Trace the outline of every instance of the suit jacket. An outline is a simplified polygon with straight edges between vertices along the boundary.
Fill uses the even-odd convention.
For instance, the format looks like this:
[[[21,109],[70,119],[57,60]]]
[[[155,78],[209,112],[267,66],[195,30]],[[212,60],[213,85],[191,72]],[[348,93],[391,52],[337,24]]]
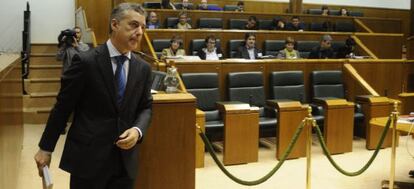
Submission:
[[[247,49],[245,45],[238,47],[236,58],[237,57],[239,58],[250,59],[250,57]],[[255,59],[258,59],[258,54],[261,53],[262,53],[261,50],[255,47],[254,50]]]
[[[206,54],[204,50],[202,50],[206,48],[205,47],[198,50],[198,56],[201,58],[199,59],[206,60]],[[216,47],[216,54],[220,57],[218,57],[220,60],[224,58],[223,55],[221,48]],[[221,58],[220,56],[221,53]]]
[[[313,48],[308,57],[308,59],[321,59],[334,58],[334,52],[332,48],[322,50],[320,46],[318,46]]]
[[[285,49],[283,49],[279,51],[277,55],[277,58],[280,59],[285,59],[287,58],[286,55]],[[301,58],[300,55],[299,51],[295,50],[293,50],[296,54],[296,58],[299,58],[297,59]]]
[[[144,137],[151,120],[152,97],[150,92],[151,84],[151,67],[143,60],[132,54],[130,62],[126,88],[122,104],[119,108],[116,102],[115,80],[107,45],[101,45],[95,49],[75,56],[72,65],[63,75],[61,79],[61,88],[57,97],[57,101],[51,113],[39,144],[40,148],[47,151],[53,151],[60,134],[65,127],[69,116],[73,110],[74,116],[71,128],[68,132],[59,168],[79,177],[88,178],[94,177],[110,163],[108,158],[114,153],[114,148],[118,148],[126,170],[131,179],[136,177],[138,162],[138,144],[128,150],[120,150],[114,143],[120,134],[132,127],[139,127]]]

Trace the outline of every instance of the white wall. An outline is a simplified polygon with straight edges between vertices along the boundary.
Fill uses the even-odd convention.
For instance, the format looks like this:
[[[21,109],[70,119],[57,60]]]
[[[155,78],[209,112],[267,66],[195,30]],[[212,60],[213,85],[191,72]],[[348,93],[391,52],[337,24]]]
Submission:
[[[318,4],[339,5],[351,6],[368,7],[384,8],[397,9],[402,9],[409,10],[411,7],[410,0],[303,0],[303,3]]]
[[[56,43],[59,32],[64,29],[73,27],[75,23],[75,0],[28,0],[30,4],[31,14],[31,33],[32,31],[31,39],[32,43]],[[0,52],[20,52],[22,48],[22,41],[23,19],[23,12],[26,8],[26,0],[0,0]]]

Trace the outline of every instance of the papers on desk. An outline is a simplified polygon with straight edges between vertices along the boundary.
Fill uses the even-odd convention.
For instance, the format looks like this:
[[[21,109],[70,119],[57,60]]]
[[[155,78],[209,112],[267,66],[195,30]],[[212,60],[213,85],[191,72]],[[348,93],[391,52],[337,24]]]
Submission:
[[[158,91],[151,89],[151,94],[157,94],[158,92]]]
[[[413,124],[414,122],[414,117],[407,117],[401,116],[397,121],[397,123],[409,124]]]
[[[44,166],[46,167],[43,167],[43,175],[42,179],[43,185],[43,189],[53,189],[53,184],[51,175],[49,171],[48,166]]]
[[[180,60],[184,60],[188,61],[188,60],[192,61],[197,60],[201,60],[199,56],[167,56],[166,59]]]

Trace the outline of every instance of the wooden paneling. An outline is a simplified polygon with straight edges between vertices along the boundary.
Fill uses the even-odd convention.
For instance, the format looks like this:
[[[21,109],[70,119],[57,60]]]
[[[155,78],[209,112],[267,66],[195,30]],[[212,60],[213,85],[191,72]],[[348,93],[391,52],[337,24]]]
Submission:
[[[83,0],[77,0],[77,7],[82,7],[85,11],[88,27],[93,29],[94,33],[95,33],[98,44],[102,44],[108,39],[109,33],[109,21],[110,15],[112,8],[112,0],[99,1]]]
[[[21,151],[22,147],[23,135],[22,92],[21,78],[20,61],[19,55],[0,55],[0,188],[17,188],[17,181],[19,172]]]
[[[402,57],[402,48],[404,39],[402,34],[385,34],[365,33],[356,33],[355,35],[379,58],[384,59],[401,59]]]
[[[195,98],[190,94],[158,94],[154,95],[153,110],[151,125],[147,132],[144,141],[139,146],[140,150],[139,157],[140,164],[135,189],[195,189],[195,127],[196,121],[195,106]]]

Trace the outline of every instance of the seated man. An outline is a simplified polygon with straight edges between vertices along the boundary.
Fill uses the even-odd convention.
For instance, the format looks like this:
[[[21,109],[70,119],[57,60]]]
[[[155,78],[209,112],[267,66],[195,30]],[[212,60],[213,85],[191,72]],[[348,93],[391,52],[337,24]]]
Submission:
[[[169,57],[176,56],[185,56],[186,54],[184,49],[180,48],[182,45],[182,41],[181,37],[177,36],[173,36],[173,37],[170,42],[170,47],[162,50],[162,52],[161,59],[164,60]]]
[[[187,13],[185,12],[180,12],[179,16],[177,17],[179,17],[179,21],[176,26],[177,29],[190,29],[192,28],[190,24],[187,21]]]
[[[300,18],[298,16],[294,16],[291,18],[291,22],[287,24],[286,29],[286,30],[291,31],[304,31],[304,27],[303,23],[300,22]]]
[[[147,27],[149,29],[156,29],[160,28],[160,24],[156,13],[153,11],[152,11],[148,14]]]
[[[254,33],[246,33],[245,36],[245,41],[243,45],[238,48],[237,55],[236,57],[253,60],[258,58],[262,56],[261,50],[257,48],[256,47],[256,37]]]
[[[273,19],[272,22],[271,30],[286,30],[286,26],[284,20],[281,18],[277,17]]]
[[[257,30],[257,18],[254,16],[250,16],[248,19],[246,26],[245,24],[245,29],[250,30]]]
[[[237,6],[238,7],[234,10],[237,12],[244,12],[244,2],[242,1],[238,1]]]
[[[310,53],[308,58],[311,59],[323,59],[334,58],[334,52],[331,46],[332,37],[329,35],[323,35],[321,38],[319,46],[314,47]]]
[[[223,58],[222,52],[220,48],[216,47],[216,39],[214,35],[210,35],[206,37],[205,42],[205,47],[200,49],[199,48],[198,55],[202,60],[218,60]]]
[[[287,37],[287,39],[285,41],[285,49],[279,51],[277,55],[277,58],[280,59],[296,59],[300,58],[300,53],[296,50],[294,48],[296,43],[294,39],[291,37]]]

